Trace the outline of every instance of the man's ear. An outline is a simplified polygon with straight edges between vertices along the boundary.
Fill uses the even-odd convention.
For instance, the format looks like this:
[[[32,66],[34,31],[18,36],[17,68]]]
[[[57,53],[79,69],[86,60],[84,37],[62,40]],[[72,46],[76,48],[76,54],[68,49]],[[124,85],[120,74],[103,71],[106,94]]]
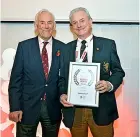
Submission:
[[[92,25],[93,20],[91,18],[90,21],[91,27]]]
[[[56,30],[56,22],[54,22],[54,30]]]
[[[55,38],[56,34],[56,22],[54,22],[53,30],[53,34],[52,34]]]
[[[73,27],[71,23],[70,26],[70,30],[73,34]]]
[[[34,25],[35,31],[37,29],[37,25],[34,21]]]
[[[36,35],[38,35],[37,26],[37,25],[34,21],[34,27],[35,31],[34,29]]]

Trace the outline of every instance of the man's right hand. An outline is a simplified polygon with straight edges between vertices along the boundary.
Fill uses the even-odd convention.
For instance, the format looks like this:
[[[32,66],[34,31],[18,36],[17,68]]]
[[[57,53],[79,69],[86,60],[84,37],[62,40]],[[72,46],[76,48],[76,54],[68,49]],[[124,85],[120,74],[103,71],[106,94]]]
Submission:
[[[9,120],[16,122],[21,122],[23,112],[21,111],[13,111],[15,112],[10,112],[9,116]]]
[[[73,107],[73,105],[67,101],[67,95],[66,94],[62,94],[60,97],[60,101],[62,105],[63,103],[63,106],[68,107]]]

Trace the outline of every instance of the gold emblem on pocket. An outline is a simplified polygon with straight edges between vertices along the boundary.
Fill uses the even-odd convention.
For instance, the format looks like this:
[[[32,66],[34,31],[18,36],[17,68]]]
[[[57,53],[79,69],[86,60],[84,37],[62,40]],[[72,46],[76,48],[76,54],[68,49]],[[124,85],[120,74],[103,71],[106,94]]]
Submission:
[[[105,62],[104,61],[103,66],[105,71],[108,72],[109,70],[109,63]]]

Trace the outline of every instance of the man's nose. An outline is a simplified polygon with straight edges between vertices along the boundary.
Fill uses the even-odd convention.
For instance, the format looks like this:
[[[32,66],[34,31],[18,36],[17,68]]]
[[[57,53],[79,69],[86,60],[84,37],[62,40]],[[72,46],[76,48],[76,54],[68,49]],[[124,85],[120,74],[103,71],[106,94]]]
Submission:
[[[77,24],[78,29],[80,26],[81,28],[81,23],[79,21]]]
[[[45,23],[45,28],[48,28],[49,24],[48,26],[48,23]]]

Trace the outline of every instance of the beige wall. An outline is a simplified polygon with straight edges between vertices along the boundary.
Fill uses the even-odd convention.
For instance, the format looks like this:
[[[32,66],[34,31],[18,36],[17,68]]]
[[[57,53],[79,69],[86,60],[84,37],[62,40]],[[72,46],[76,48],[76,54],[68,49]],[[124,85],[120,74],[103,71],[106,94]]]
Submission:
[[[49,10],[55,14],[56,18],[56,20],[63,21],[64,21],[68,20],[69,12],[74,8],[82,6],[87,8],[93,18],[94,21],[106,21],[104,22],[111,21],[109,22],[116,21],[122,21],[127,22],[131,21],[133,22],[137,21],[138,23],[139,15],[138,17],[139,9],[139,0],[40,0],[42,1],[36,0],[2,0],[1,3],[2,4],[1,9],[2,20],[14,20],[18,21],[19,20],[23,21],[34,20],[34,16],[40,9],[45,8],[49,9]]]

